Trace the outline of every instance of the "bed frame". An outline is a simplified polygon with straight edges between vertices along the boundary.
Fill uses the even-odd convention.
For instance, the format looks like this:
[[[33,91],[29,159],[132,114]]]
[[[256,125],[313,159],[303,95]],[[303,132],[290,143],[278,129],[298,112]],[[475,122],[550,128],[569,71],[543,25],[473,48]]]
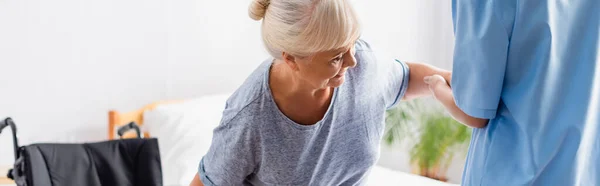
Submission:
[[[182,102],[184,100],[174,100],[172,101],[161,101],[152,103],[145,106],[139,109],[133,111],[127,112],[119,112],[115,110],[110,110],[108,113],[108,139],[111,140],[115,139],[119,127],[126,125],[131,122],[135,122],[139,127],[143,129],[144,122],[143,117],[144,112],[152,110],[156,108],[157,106],[162,105]],[[136,136],[135,132],[130,131],[124,134],[122,138],[135,138]],[[142,130],[144,138],[150,137],[149,131]]]
[[[3,175],[1,175],[0,178],[0,185],[5,185],[3,184],[10,185],[15,184],[13,180],[11,180]],[[4,169],[0,169],[1,173],[9,172],[7,171],[10,169],[6,168],[2,168]]]

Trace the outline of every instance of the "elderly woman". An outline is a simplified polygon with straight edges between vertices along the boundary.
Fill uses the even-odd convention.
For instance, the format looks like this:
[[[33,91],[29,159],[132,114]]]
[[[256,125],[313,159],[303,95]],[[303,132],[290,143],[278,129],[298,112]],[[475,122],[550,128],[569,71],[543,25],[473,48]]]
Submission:
[[[360,185],[379,156],[379,147],[384,128],[385,110],[393,107],[402,99],[409,99],[432,94],[423,78],[435,74],[443,75],[442,81],[450,79],[451,73],[428,65],[377,59],[368,43],[360,39],[360,24],[355,12],[347,0],[254,0],[250,6],[250,17],[255,20],[262,20],[262,37],[267,50],[272,55],[259,66],[227,101],[220,125],[215,129],[211,147],[201,160],[198,173],[190,185]]]

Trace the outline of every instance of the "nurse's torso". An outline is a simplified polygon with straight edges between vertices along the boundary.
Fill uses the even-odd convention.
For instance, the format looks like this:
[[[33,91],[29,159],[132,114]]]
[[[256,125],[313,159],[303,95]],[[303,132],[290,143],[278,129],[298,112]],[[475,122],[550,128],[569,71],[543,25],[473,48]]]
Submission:
[[[463,182],[466,185],[502,185],[511,186],[524,185],[559,186],[582,185],[600,185],[600,99],[600,0],[517,0],[514,7],[508,6],[498,12],[499,18],[513,23],[502,95],[497,117],[489,122],[488,127],[474,130]]]

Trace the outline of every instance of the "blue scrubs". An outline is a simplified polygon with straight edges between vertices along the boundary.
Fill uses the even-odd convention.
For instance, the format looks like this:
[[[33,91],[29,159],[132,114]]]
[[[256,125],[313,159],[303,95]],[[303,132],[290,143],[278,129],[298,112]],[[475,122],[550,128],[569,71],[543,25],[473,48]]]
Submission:
[[[455,36],[455,45],[452,86],[457,105],[470,116],[491,119],[486,128],[474,129],[464,171],[462,184],[468,186],[564,186],[581,185],[600,186],[600,41],[600,0],[453,0],[453,16]]]

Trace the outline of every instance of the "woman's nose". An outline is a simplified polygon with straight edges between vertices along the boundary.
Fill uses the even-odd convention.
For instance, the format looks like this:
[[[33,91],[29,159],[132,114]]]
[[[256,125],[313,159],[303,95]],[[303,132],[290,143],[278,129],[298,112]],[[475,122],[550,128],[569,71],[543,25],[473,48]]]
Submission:
[[[344,55],[344,59],[342,60],[344,60],[343,67],[346,68],[346,67],[349,68],[355,67],[357,63],[354,55],[353,54],[355,53],[350,51]]]

